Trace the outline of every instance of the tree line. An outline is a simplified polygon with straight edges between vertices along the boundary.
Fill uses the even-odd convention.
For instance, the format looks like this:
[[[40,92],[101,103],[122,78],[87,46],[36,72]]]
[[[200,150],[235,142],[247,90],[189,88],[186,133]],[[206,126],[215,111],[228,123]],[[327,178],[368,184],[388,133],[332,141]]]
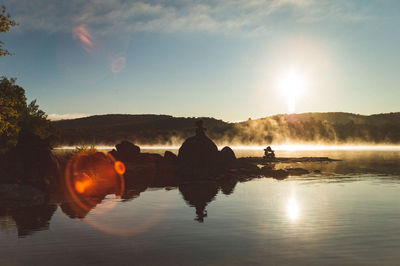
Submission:
[[[198,119],[202,119],[207,130],[206,134],[218,144],[257,145],[268,145],[273,144],[296,143],[345,144],[351,143],[390,144],[400,144],[400,113],[393,113],[369,116],[365,116],[348,113],[308,113],[304,114],[276,115],[261,119],[244,121],[239,123],[229,123],[209,117],[197,118],[174,117],[165,115],[104,115],[52,122],[59,131],[60,137],[57,144],[70,146],[77,145],[104,144],[113,145],[122,140],[129,140],[142,145],[179,145],[188,137],[193,135],[195,130],[195,123]]]

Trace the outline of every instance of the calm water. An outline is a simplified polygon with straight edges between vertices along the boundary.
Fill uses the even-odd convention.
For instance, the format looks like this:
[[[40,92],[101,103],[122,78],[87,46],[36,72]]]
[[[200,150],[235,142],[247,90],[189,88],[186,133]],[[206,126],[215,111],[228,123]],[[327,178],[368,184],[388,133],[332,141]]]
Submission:
[[[122,200],[110,195],[83,215],[76,214],[70,207],[69,203],[52,195],[49,204],[28,209],[12,210],[0,202],[0,265],[203,265],[283,264],[318,265],[400,265],[400,151],[316,151],[299,152],[279,151],[277,156],[326,156],[344,160],[339,162],[294,164],[289,166],[315,170],[310,174],[279,181],[268,178],[255,179],[247,182],[226,184],[222,186],[211,183],[188,185],[177,188],[155,188],[139,187]],[[262,152],[237,150],[239,156],[262,155]],[[279,164],[277,168],[285,168],[289,165]]]

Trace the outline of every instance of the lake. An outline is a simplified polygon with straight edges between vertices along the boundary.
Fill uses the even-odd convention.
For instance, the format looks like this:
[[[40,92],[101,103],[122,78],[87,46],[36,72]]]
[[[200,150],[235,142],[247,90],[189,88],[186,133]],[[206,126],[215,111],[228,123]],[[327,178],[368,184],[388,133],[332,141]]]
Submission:
[[[310,174],[279,180],[268,178],[258,178],[249,181],[219,185],[211,183],[187,184],[178,188],[171,187],[159,188],[138,187],[129,192],[129,196],[122,198],[111,195],[95,203],[84,213],[75,212],[70,202],[55,195],[51,196],[48,204],[29,208],[13,209],[0,202],[0,265],[222,265],[280,265],[284,264],[313,265],[400,265],[400,149],[386,150],[319,150],[297,151],[277,150],[277,157],[327,156],[342,161],[310,163],[276,164],[276,168],[299,167],[310,170]],[[237,156],[262,156],[262,151],[240,149],[235,151]]]

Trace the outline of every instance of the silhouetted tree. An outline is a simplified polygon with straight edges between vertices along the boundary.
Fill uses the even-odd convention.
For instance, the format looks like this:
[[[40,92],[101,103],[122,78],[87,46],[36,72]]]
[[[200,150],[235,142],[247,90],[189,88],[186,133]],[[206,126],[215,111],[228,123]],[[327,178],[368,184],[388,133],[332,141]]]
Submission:
[[[15,84],[16,79],[11,78],[9,81],[6,77],[2,77],[0,81],[0,151],[5,149],[16,144],[19,132],[21,128],[21,120],[26,108],[26,101],[25,92],[23,88]]]
[[[11,28],[12,27],[14,27],[18,25],[18,23],[11,19],[11,18],[10,14],[6,13],[6,7],[4,6],[2,6],[0,16],[0,33],[4,33],[8,32]],[[3,48],[4,42],[3,43],[0,39],[0,56],[11,55],[11,53],[7,51],[7,50]]]
[[[56,131],[48,119],[46,115],[39,107],[36,103],[36,100],[32,101],[28,106],[26,102],[25,91],[22,87],[15,84],[16,79],[13,78],[9,79],[3,76],[0,80],[0,151],[4,151],[17,144],[19,131],[20,132],[23,128],[25,132],[29,132],[37,136],[44,140],[48,140],[50,142],[54,139]]]

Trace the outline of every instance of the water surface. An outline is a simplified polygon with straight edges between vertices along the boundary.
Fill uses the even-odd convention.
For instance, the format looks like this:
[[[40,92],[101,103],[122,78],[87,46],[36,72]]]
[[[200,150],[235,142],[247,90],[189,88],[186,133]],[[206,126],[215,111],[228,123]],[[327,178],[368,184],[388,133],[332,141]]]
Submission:
[[[343,160],[338,162],[292,164],[291,167],[302,167],[311,170],[310,174],[278,181],[270,178],[261,178],[241,183],[218,184],[214,183],[190,184],[176,188],[160,188],[138,187],[122,200],[111,194],[84,214],[75,212],[68,200],[52,195],[48,204],[31,208],[13,209],[0,202],[0,265],[186,265],[190,264],[199,265],[287,264],[306,265],[397,265],[400,260],[400,168],[400,151],[279,151],[277,155],[282,157],[309,156],[326,156]],[[235,152],[239,156],[261,156],[263,151],[251,151],[241,150]],[[285,168],[289,165],[279,164],[276,168]]]

